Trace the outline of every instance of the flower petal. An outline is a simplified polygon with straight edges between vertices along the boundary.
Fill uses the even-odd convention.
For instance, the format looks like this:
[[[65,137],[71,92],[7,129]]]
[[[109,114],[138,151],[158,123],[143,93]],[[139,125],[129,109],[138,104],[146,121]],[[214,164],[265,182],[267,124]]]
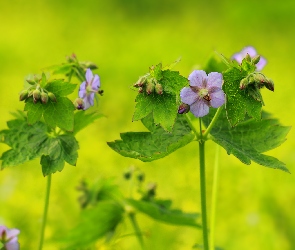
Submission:
[[[208,114],[209,112],[209,107],[206,101],[201,98],[190,106],[190,111],[197,117],[202,117]]]
[[[91,93],[87,95],[85,95],[87,96],[83,98],[84,104],[83,110],[87,110],[89,107],[94,105],[94,101],[95,93],[91,92],[93,93]]]
[[[92,84],[92,89],[96,91],[97,91],[100,86],[100,79],[98,75],[94,75],[94,78]]]
[[[210,73],[209,74],[207,80],[207,88],[210,92],[210,88],[215,87],[220,88],[221,90],[222,85],[223,77],[221,73],[216,72],[212,72]]]
[[[8,250],[19,250],[20,248],[20,246],[18,242],[9,242],[5,244],[5,249]]]
[[[221,90],[223,89],[216,89],[215,91],[210,93],[211,101],[210,99],[210,104],[213,108],[217,108],[221,106],[225,103],[225,95],[223,91]]]
[[[207,79],[207,75],[205,71],[201,70],[195,70],[189,75],[188,79],[190,82],[190,86],[198,87],[201,88],[206,87],[203,85],[206,79]]]
[[[248,46],[242,49],[244,50],[241,51],[241,55],[242,53],[243,58],[248,54],[251,56],[249,57],[253,57],[257,55],[257,53],[256,49],[252,46]]]
[[[20,230],[16,229],[7,229],[7,234],[6,235],[7,239],[11,239],[17,236],[20,232]]]
[[[80,98],[84,98],[86,94],[87,90],[86,92],[86,82],[83,82],[80,86],[78,95],[79,95]]]
[[[198,97],[197,93],[195,93],[190,87],[186,87],[182,89],[180,93],[181,101],[186,104],[190,105],[194,103],[194,101],[195,103]]]
[[[86,76],[85,74],[87,83],[90,83],[91,82],[93,78],[93,74],[91,70],[88,68],[86,71]]]
[[[266,65],[267,61],[264,57],[261,56],[259,61],[256,65],[256,67],[257,71],[261,71],[264,67]]]

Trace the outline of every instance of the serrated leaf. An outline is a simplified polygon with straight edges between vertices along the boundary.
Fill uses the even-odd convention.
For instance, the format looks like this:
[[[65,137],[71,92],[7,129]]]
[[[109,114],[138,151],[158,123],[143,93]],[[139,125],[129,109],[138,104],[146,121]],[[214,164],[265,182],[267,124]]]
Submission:
[[[224,82],[223,89],[226,94],[226,102],[225,106],[227,114],[228,120],[233,127],[244,120],[246,113],[252,117],[257,120],[261,120],[261,115],[262,101],[258,101],[254,99],[252,95],[251,95],[245,90],[240,90],[240,81],[244,78],[249,74],[255,71],[255,65],[252,65],[244,59],[242,65],[237,67],[232,66],[227,70],[223,74]]]
[[[48,103],[44,104],[40,103],[41,102],[34,103],[32,98],[27,99],[24,110],[28,112],[27,113],[28,123],[31,125],[35,123],[40,120],[43,115],[45,121],[47,125],[53,128],[57,126],[67,131],[73,131],[74,127],[74,113],[75,107],[71,101],[66,97],[56,96],[56,102],[52,102],[51,100],[48,100]]]
[[[122,206],[115,202],[111,201],[103,201],[98,203],[94,208],[88,209],[83,210],[80,216],[77,226],[71,230],[67,236],[62,240],[67,243],[67,247],[63,248],[68,250],[84,248],[94,243],[99,239],[105,236],[110,233],[114,232],[118,224],[122,221],[123,217],[124,210]]]
[[[0,131],[1,141],[11,147],[11,149],[3,153],[0,159],[2,160],[2,169],[9,166],[15,166],[26,162],[36,158],[41,157],[41,163],[44,176],[45,175],[62,170],[65,162],[75,166],[78,155],[77,152],[78,148],[78,144],[73,135],[56,135],[58,136],[49,135],[45,124],[41,122],[37,122],[33,125],[28,125],[26,121],[21,119],[9,121],[7,124],[9,129]]]
[[[108,142],[109,146],[118,153],[124,156],[133,158],[138,159],[145,162],[156,160],[164,157],[170,154],[176,150],[184,146],[193,141],[195,137],[190,128],[184,116],[179,115],[175,123],[172,133],[167,132],[160,127],[155,125],[151,115],[142,120],[143,124],[151,131],[149,132],[129,132],[121,134],[121,140],[117,140],[113,142]]]
[[[93,122],[97,119],[102,117],[105,116],[96,112],[89,113],[84,111],[79,111],[75,113],[74,118],[74,129],[73,134],[76,134],[84,128]]]
[[[139,211],[158,221],[174,225],[186,226],[190,226],[199,228],[201,227],[199,223],[197,223],[197,219],[198,219],[200,215],[196,213],[186,213],[180,210],[172,209],[168,207],[163,206],[162,203],[157,203],[157,201],[142,201],[131,199],[127,199],[127,202]]]
[[[243,122],[239,123],[236,127],[232,128],[228,124],[225,111],[222,112],[215,125],[211,130],[212,140],[224,148],[225,148],[228,154],[232,154],[244,163],[249,165],[253,161],[261,165],[272,168],[276,168],[284,171],[289,172],[284,163],[273,157],[262,154],[281,145],[286,140],[286,136],[291,128],[289,127],[280,125],[277,119],[269,118],[269,114],[259,122],[252,118],[248,118]],[[208,116],[207,116],[202,119],[207,127],[208,126],[213,117],[215,111],[211,110]]]
[[[161,72],[161,77],[159,72],[154,73],[157,78],[163,89],[163,94],[158,94],[155,92],[148,94],[145,92],[137,94],[136,101],[137,102],[133,118],[134,121],[139,120],[143,118],[152,113],[156,124],[160,124],[166,131],[172,131],[172,130],[177,114],[179,102],[179,93],[182,88],[187,85],[188,81],[187,79],[179,75],[179,72],[167,70]],[[156,70],[157,68],[153,69]]]
[[[40,163],[42,166],[42,171],[44,176],[54,173],[57,171],[61,171],[64,167],[65,161],[71,165],[75,166],[78,156],[77,150],[79,149],[78,143],[75,138],[71,135],[61,135],[54,138],[48,138],[48,145],[50,145],[46,151],[46,155],[42,155]]]
[[[63,80],[59,79],[60,80],[55,80],[48,82],[46,86],[45,87],[46,90],[53,93],[56,96],[66,96],[72,93],[76,88],[77,84],[72,84],[68,82],[64,82]]]

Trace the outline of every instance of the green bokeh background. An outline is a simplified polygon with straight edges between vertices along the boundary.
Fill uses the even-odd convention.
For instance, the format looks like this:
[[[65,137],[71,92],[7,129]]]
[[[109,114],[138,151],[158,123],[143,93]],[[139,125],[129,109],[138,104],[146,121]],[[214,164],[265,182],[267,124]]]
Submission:
[[[127,186],[122,177],[122,172],[131,165],[141,168],[146,174],[146,180],[158,182],[158,198],[173,198],[175,207],[188,211],[200,211],[197,143],[193,143],[163,159],[149,163],[121,157],[107,146],[106,141],[118,140],[120,132],[143,130],[143,126],[138,122],[132,122],[136,93],[128,87],[147,71],[149,66],[159,63],[168,64],[181,56],[183,60],[175,67],[186,77],[193,69],[205,64],[207,59],[215,50],[229,57],[247,45],[253,45],[269,61],[263,72],[275,81],[275,93],[263,90],[265,109],[280,119],[283,125],[294,125],[295,104],[294,100],[295,36],[295,4],[293,0],[279,2],[266,0],[226,1],[131,0],[89,1],[75,0],[71,1],[53,0],[12,0],[0,2],[0,108],[0,130],[5,129],[7,120],[12,118],[10,112],[23,108],[23,103],[18,102],[18,94],[23,86],[24,77],[30,73],[40,73],[43,67],[64,62],[66,56],[74,52],[80,60],[89,60],[98,64],[104,96],[100,100],[100,111],[108,117],[98,120],[78,135],[80,147],[77,167],[67,165],[62,173],[54,173],[45,246],[44,250],[59,249],[57,245],[48,239],[67,232],[75,223],[79,214],[76,187],[82,178],[93,179],[114,177],[117,184],[127,191]],[[217,211],[216,244],[227,250],[295,250],[295,179],[294,174],[295,152],[295,133],[293,128],[283,146],[268,153],[285,162],[292,174],[259,166],[253,163],[249,166],[244,165],[222,149],[220,157],[220,176]],[[19,239],[23,250],[37,249],[46,181],[37,160],[20,166],[6,169],[0,173],[0,223],[22,230]],[[185,227],[176,227],[158,223],[144,216],[139,216],[139,223],[143,231],[147,232],[147,249],[190,249],[196,243],[201,243],[201,231]],[[214,160],[215,145],[210,141],[207,146],[207,191],[210,196],[212,179],[212,167]],[[139,249],[135,237],[125,237],[116,243],[115,249]],[[119,230],[123,234],[133,232],[127,221]],[[0,153],[8,149],[7,145],[0,144]],[[210,198],[207,205],[210,212]]]

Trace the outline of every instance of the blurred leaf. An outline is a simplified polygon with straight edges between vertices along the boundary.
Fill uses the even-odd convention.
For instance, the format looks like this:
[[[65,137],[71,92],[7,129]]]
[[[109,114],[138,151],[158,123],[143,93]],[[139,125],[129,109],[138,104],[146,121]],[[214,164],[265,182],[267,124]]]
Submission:
[[[251,160],[261,165],[272,168],[277,168],[284,171],[289,172],[284,163],[273,157],[261,153],[263,153],[279,146],[286,140],[286,136],[291,128],[289,127],[280,125],[279,121],[277,119],[269,118],[269,115],[262,115],[268,117],[258,121],[249,117],[243,122],[242,122],[233,128],[228,124],[225,111],[223,110],[215,125],[211,131],[212,139],[214,141],[221,146],[226,149],[227,153],[235,155],[239,160],[248,165],[251,164]],[[211,109],[210,114],[202,119],[206,126],[208,126],[214,115],[215,111]]]
[[[163,206],[163,202],[160,202],[159,204],[155,201],[140,201],[131,199],[127,199],[127,202],[139,211],[147,215],[156,220],[167,223],[175,225],[199,227],[202,227],[196,221],[199,216],[201,215],[194,213],[184,213],[184,212],[180,210],[172,209],[168,207]]]
[[[159,94],[154,91],[150,94],[148,94],[144,91],[138,94],[136,98],[136,103],[137,101],[133,118],[134,121],[139,120],[143,118],[152,113],[154,118],[154,122],[161,125],[164,129],[171,132],[177,115],[178,106],[179,102],[179,93],[182,88],[188,84],[188,80],[184,77],[179,74],[179,72],[175,71],[166,70],[162,71],[162,65],[158,64],[157,66],[150,68],[150,74],[146,74],[149,79],[153,79],[162,86],[163,90],[163,94]]]
[[[2,160],[2,169],[9,166],[15,166],[26,162],[36,158],[41,157],[41,163],[44,176],[45,175],[56,172],[57,170],[62,171],[65,161],[72,165],[76,165],[78,144],[73,135],[61,135],[55,136],[48,134],[46,125],[42,122],[38,122],[33,125],[28,125],[25,120],[12,120],[7,122],[7,124],[9,129],[0,131],[1,141],[11,147],[11,149],[3,153],[0,159]]]
[[[216,53],[213,53],[209,58],[204,68],[204,69],[207,73],[207,74],[211,72],[220,72],[220,73],[226,70],[227,68],[225,64]]]
[[[244,78],[249,74],[254,72],[256,68],[254,64],[249,62],[244,59],[241,65],[234,64],[230,64],[230,68],[223,73],[224,82],[223,89],[226,94],[226,102],[225,106],[228,120],[233,127],[238,123],[243,121],[245,117],[246,112],[250,116],[257,120],[261,120],[261,110],[263,101],[257,101],[245,90],[240,90],[240,81]]]
[[[44,176],[54,173],[57,171],[62,171],[62,170],[66,161],[68,164],[75,166],[78,156],[77,150],[79,149],[78,143],[73,135],[60,135],[54,138],[48,138],[48,145],[51,145],[47,149],[46,155],[42,155],[40,163],[42,166],[42,171]]]
[[[73,133],[76,134],[87,126],[93,122],[97,119],[102,117],[105,116],[96,112],[89,113],[86,111],[79,111],[75,113],[74,118],[74,129]]]
[[[96,242],[100,238],[105,236],[109,233],[115,231],[116,227],[122,221],[124,211],[123,207],[118,204],[112,201],[103,201],[98,203],[94,208],[82,210],[77,226],[72,230],[69,233],[63,240],[68,246],[62,249],[68,250],[73,249],[78,249],[84,247],[84,248]]]
[[[174,126],[172,133],[169,133],[160,127],[154,124],[153,119],[151,115],[150,115],[142,120],[143,124],[148,128],[150,132],[129,132],[121,134],[121,140],[117,140],[113,142],[108,142],[109,146],[118,153],[124,156],[133,158],[138,159],[145,162],[150,161],[156,160],[164,157],[193,141],[195,137],[190,128],[184,116],[178,115],[177,119]]]

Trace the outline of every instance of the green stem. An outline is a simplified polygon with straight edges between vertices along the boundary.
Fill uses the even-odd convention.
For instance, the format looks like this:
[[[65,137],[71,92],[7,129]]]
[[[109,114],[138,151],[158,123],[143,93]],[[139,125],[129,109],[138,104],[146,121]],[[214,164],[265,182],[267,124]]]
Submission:
[[[130,213],[129,216],[130,219],[135,232],[137,238],[142,250],[144,250],[144,244],[142,234],[139,227],[134,213]]]
[[[201,202],[201,210],[202,220],[203,240],[203,249],[205,250],[209,250],[208,240],[207,221],[206,199],[206,184],[205,165],[205,142],[202,137],[202,123],[201,118],[199,119],[200,125],[200,135],[199,146],[200,176],[200,182]]]
[[[206,140],[207,137],[211,130],[215,124],[219,116],[220,115],[223,108],[223,106],[222,106],[220,107],[219,107],[214,116],[211,122],[207,128],[203,135],[204,140]]]
[[[192,123],[192,122],[188,114],[185,114],[186,121],[187,121],[190,127],[194,133],[197,138],[197,141],[200,137],[200,136],[198,132]]]
[[[37,249],[42,250],[43,246],[44,236],[47,219],[47,217],[49,202],[50,193],[51,183],[51,174],[49,174],[47,178],[47,186],[45,198],[45,202],[43,216],[42,221],[41,232],[39,248]]]
[[[217,191],[218,186],[218,182],[219,162],[219,155],[220,147],[217,143],[216,145],[216,150],[214,168],[213,180],[212,193],[211,207],[210,226],[210,236],[209,243],[210,241],[209,247],[210,245],[210,250],[214,250],[215,242],[215,227],[216,211]]]

